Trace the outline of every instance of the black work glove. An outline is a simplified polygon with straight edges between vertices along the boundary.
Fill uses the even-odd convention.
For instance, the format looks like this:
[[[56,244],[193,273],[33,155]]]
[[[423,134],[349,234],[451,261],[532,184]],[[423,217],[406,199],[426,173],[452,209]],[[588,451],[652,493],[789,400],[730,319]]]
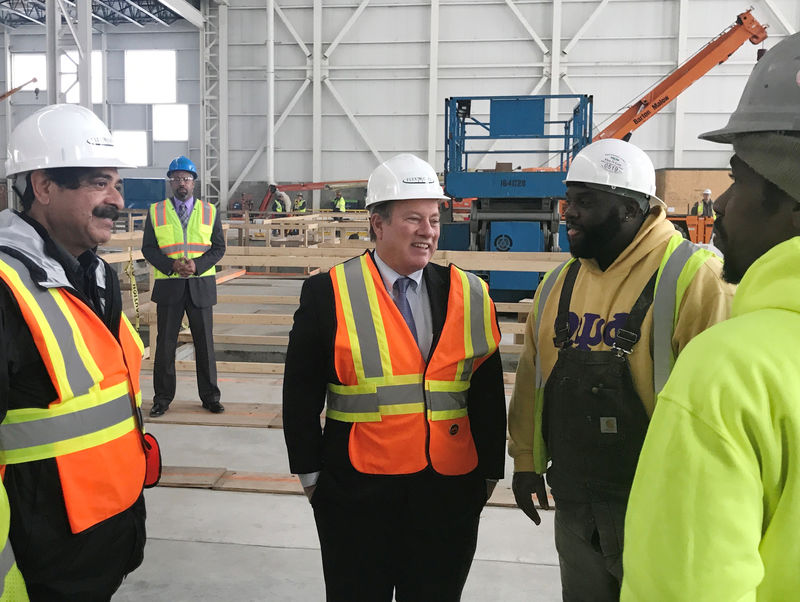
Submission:
[[[549,510],[549,504],[543,475],[533,472],[526,472],[514,472],[512,482],[512,489],[517,505],[536,525],[540,524],[541,520],[533,501],[533,494],[536,494],[537,499],[541,508],[545,510]]]

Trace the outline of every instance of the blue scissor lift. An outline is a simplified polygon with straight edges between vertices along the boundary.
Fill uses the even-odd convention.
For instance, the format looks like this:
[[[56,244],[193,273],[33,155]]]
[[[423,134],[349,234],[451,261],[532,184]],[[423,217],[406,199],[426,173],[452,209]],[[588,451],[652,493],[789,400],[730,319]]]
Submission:
[[[529,96],[480,96],[447,98],[445,109],[445,192],[456,199],[473,198],[469,226],[469,250],[532,251],[559,251],[559,200],[564,198],[566,189],[563,182],[570,161],[592,139],[592,97],[587,95],[533,95]],[[489,274],[490,289],[497,300],[514,300],[531,294],[538,284],[538,273],[494,272]],[[527,167],[523,170],[506,164],[504,170],[477,170],[470,166],[487,155],[517,159]],[[560,121],[548,121],[549,104],[557,99],[561,102],[575,101],[571,117]],[[479,119],[473,115],[488,116]]]

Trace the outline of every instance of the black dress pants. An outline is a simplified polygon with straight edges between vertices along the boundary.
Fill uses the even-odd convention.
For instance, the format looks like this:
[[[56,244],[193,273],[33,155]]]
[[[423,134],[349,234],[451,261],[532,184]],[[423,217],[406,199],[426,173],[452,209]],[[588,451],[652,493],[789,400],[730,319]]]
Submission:
[[[175,355],[177,347],[177,341],[184,312],[187,316],[195,348],[197,386],[200,399],[207,404],[220,401],[220,391],[217,384],[217,375],[213,336],[213,310],[211,306],[199,308],[194,305],[187,294],[184,303],[171,304],[157,303],[157,325],[158,331],[154,364],[154,403],[166,408],[174,398],[176,389]]]
[[[312,501],[321,546],[327,601],[372,602],[391,601],[394,595],[397,602],[454,602],[459,600],[475,553],[480,513],[486,502],[485,480],[473,475],[446,477],[428,472],[405,476],[382,476],[335,474],[322,471]]]

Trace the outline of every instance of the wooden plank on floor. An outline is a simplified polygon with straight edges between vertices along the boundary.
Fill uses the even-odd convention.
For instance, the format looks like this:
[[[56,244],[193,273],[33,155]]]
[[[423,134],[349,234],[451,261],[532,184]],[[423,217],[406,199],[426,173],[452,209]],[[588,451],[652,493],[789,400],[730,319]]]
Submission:
[[[158,486],[171,487],[198,488],[212,488],[220,479],[227,470],[221,467],[183,467],[163,466],[161,478]]]
[[[284,369],[284,363],[235,362],[229,361],[217,361],[217,367],[218,373],[226,372],[233,373],[260,374],[282,374]],[[196,365],[195,360],[180,360],[175,362],[176,370],[194,372]],[[154,360],[145,358],[142,362],[142,369],[152,371]]]
[[[158,486],[196,488],[210,488],[216,490],[258,493],[303,495],[303,489],[296,475],[228,470],[221,468],[185,467],[175,467],[165,466],[162,471],[162,479]],[[512,490],[507,486],[501,484],[496,487],[488,503],[489,506],[515,508],[516,504]],[[552,509],[555,505],[552,496],[548,495],[548,500]]]
[[[232,373],[257,374],[283,374],[284,368],[284,363],[235,362],[217,362],[217,368],[219,373],[227,372]],[[195,371],[195,360],[181,360],[175,362],[176,370],[185,371]],[[514,384],[515,380],[515,372],[503,372],[504,384]],[[153,367],[153,359],[144,359],[142,362],[142,369],[152,371]]]
[[[245,274],[246,270],[243,268],[239,269],[233,268],[226,268],[216,273],[216,284],[221,284],[227,282]]]
[[[272,422],[282,411],[279,404],[237,403],[227,404],[225,413],[214,414],[203,408],[199,401],[176,401],[171,402],[169,409],[164,415],[154,418],[149,418],[150,403],[143,407],[144,420],[148,423],[161,424],[178,424],[189,425],[269,428]]]
[[[240,491],[262,493],[272,493],[303,494],[303,489],[298,479],[293,475],[235,471],[226,471],[222,477],[216,484],[213,489],[229,491]]]

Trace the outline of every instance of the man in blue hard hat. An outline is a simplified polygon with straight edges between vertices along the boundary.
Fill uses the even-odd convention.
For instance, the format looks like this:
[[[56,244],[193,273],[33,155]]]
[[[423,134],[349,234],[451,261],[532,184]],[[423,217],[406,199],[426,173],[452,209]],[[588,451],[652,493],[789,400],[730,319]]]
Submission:
[[[225,242],[219,214],[213,205],[194,198],[193,190],[198,171],[190,159],[181,155],[170,163],[167,177],[173,194],[172,198],[152,204],[147,217],[143,237],[142,254],[154,267],[155,283],[150,297],[157,307],[157,334],[153,376],[154,396],[150,416],[157,417],[165,413],[174,397],[176,388],[175,353],[183,315],[187,315],[195,349],[198,390],[203,407],[214,413],[223,412],[217,380],[216,363],[213,340],[212,306],[217,302],[215,271],[214,265],[224,256]]]

